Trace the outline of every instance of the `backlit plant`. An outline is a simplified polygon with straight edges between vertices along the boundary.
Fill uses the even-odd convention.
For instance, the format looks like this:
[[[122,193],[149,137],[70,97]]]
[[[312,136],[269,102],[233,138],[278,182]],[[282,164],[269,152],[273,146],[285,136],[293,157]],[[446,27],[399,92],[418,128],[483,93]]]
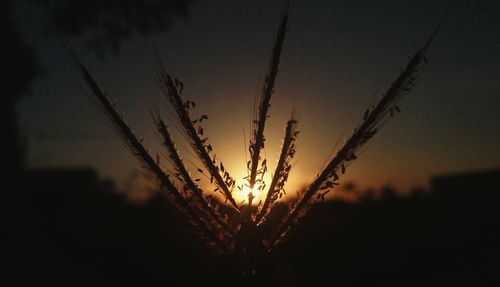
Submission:
[[[260,95],[256,100],[256,112],[254,116],[248,148],[250,157],[247,163],[248,173],[244,184],[239,185],[216,155],[204,132],[203,122],[209,119],[207,115],[194,117],[195,102],[185,99],[183,95],[184,84],[169,74],[160,59],[154,73],[157,82],[175,120],[170,124],[176,127],[190,146],[202,165],[198,167],[187,166],[175,144],[167,123],[158,112],[151,112],[152,119],[163,142],[165,156],[151,154],[141,139],[137,137],[86,67],[76,56],[69,45],[65,45],[91,90],[96,104],[106,123],[119,137],[123,143],[148,172],[157,180],[163,196],[172,208],[179,212],[210,246],[225,254],[247,254],[257,252],[269,252],[281,242],[314,204],[325,199],[325,195],[337,186],[340,178],[357,156],[359,151],[399,109],[398,104],[404,95],[412,89],[426,60],[425,54],[439,27],[432,34],[422,48],[415,53],[376,104],[367,109],[357,127],[329,161],[324,168],[297,198],[291,202],[281,200],[286,191],[286,183],[292,168],[291,162],[295,153],[295,142],[299,133],[296,119],[292,118],[286,124],[283,142],[277,163],[272,172],[268,170],[268,160],[261,154],[265,144],[265,129],[275,85],[288,23],[288,11],[281,17],[267,72]],[[197,173],[205,175],[213,187],[205,191],[199,183],[200,179],[192,175]],[[236,190],[247,190],[247,199],[238,203],[232,193]],[[225,205],[211,195],[212,191],[219,192],[225,200]],[[265,193],[264,201],[254,202],[256,192]],[[271,172],[270,182],[264,182],[264,174]],[[161,164],[166,161],[170,172]]]

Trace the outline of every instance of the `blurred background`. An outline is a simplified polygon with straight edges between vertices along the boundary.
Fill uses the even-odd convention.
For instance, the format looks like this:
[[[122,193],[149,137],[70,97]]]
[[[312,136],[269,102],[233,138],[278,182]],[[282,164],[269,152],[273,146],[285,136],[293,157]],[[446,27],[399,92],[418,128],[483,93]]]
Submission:
[[[300,130],[298,153],[286,188],[291,199],[316,176],[337,141],[346,139],[362,117],[365,109],[376,101],[444,15],[447,19],[428,55],[429,61],[417,86],[403,101],[401,110],[368,145],[326,202],[315,206],[286,243],[274,252],[255,276],[246,277],[230,261],[208,251],[184,223],[164,205],[140,167],[98,117],[94,107],[87,102],[88,90],[57,38],[63,36],[68,39],[136,131],[154,151],[161,148],[148,113],[148,107],[160,105],[160,92],[149,68],[154,64],[153,44],[157,46],[168,71],[186,83],[184,95],[197,103],[197,112],[210,116],[204,127],[215,150],[233,176],[241,181],[246,172],[245,153],[254,99],[259,92],[284,1],[104,1],[30,0],[2,2],[4,86],[2,113],[5,131],[2,153],[2,170],[7,179],[2,202],[2,242],[3,280],[20,285],[36,282],[57,285],[155,285],[176,283],[182,285],[316,285],[321,284],[407,286],[428,284],[492,286],[499,283],[500,252],[496,231],[500,218],[495,204],[500,196],[500,136],[497,125],[500,121],[500,22],[498,1],[299,1],[291,1],[289,28],[268,127],[265,155],[273,164],[279,152],[283,130],[292,110],[299,116]]]

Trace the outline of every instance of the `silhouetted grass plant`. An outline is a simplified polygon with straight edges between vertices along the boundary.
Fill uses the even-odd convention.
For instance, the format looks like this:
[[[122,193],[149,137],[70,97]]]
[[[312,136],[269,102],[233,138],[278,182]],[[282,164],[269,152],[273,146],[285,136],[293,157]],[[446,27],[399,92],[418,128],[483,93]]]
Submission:
[[[167,202],[174,208],[202,235],[207,244],[226,254],[250,255],[250,253],[270,251],[280,243],[314,204],[325,199],[326,194],[337,186],[340,178],[346,171],[348,167],[356,158],[359,151],[370,139],[374,137],[387,121],[400,111],[398,105],[401,100],[413,87],[426,61],[425,54],[440,25],[433,32],[422,48],[413,55],[406,66],[375,105],[367,109],[358,126],[313,181],[295,201],[289,204],[281,199],[285,193],[285,185],[292,167],[291,161],[295,153],[295,141],[298,135],[297,120],[293,117],[287,122],[280,155],[268,187],[263,179],[268,170],[267,161],[261,154],[265,144],[264,132],[278,73],[281,55],[288,27],[288,11],[285,11],[281,18],[268,69],[260,96],[256,100],[257,109],[252,125],[252,132],[249,143],[250,160],[247,162],[248,176],[243,186],[236,186],[236,182],[216,156],[202,127],[203,121],[208,120],[207,114],[195,119],[190,113],[197,105],[192,101],[184,99],[182,95],[184,84],[167,73],[157,51],[158,60],[154,75],[165,99],[175,117],[173,124],[181,133],[203,165],[203,168],[195,168],[209,179],[214,191],[220,192],[225,199],[226,205],[222,206],[214,202],[213,198],[199,186],[197,178],[193,178],[177,149],[166,122],[160,117],[159,113],[151,112],[152,118],[166,150],[165,158],[173,168],[173,172],[166,172],[160,164],[161,156],[157,155],[155,160],[142,141],[137,137],[86,67],[81,62],[67,43],[62,41],[92,92],[94,101],[105,123],[117,134],[124,145],[135,157],[157,180]],[[256,187],[266,194],[264,202],[260,202],[253,208],[254,193],[249,192],[247,202],[237,203],[233,195],[235,188],[242,189],[246,187],[249,191]],[[272,213],[278,205],[286,207],[285,217],[277,217]],[[271,223],[273,232],[262,232],[261,228],[269,229]]]

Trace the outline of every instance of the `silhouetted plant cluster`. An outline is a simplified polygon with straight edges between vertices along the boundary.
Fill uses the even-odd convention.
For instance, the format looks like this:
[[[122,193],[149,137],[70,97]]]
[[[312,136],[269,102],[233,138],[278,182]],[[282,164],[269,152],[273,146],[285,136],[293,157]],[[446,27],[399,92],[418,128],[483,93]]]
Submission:
[[[184,84],[169,74],[160,59],[154,73],[156,79],[175,119],[172,124],[189,144],[203,166],[193,168],[209,180],[213,190],[220,193],[225,199],[225,205],[219,202],[199,185],[200,179],[193,176],[177,148],[166,121],[157,112],[151,111],[151,116],[162,139],[166,154],[153,156],[144,145],[143,140],[137,137],[86,67],[77,58],[69,45],[65,44],[69,52],[93,93],[93,98],[106,123],[119,137],[124,145],[157,180],[161,188],[164,199],[188,221],[203,237],[207,244],[226,254],[252,255],[250,253],[270,251],[283,241],[290,232],[314,204],[325,199],[326,194],[337,186],[340,178],[357,156],[360,150],[383,126],[396,113],[401,111],[398,105],[403,96],[413,88],[423,65],[426,61],[425,54],[439,27],[436,28],[422,48],[417,51],[376,104],[367,109],[360,123],[313,181],[291,204],[281,200],[286,190],[285,185],[292,167],[291,161],[295,153],[295,141],[298,135],[297,122],[293,117],[287,122],[281,150],[277,164],[272,174],[270,183],[264,182],[264,176],[268,171],[268,161],[261,153],[265,145],[264,132],[275,87],[284,42],[288,27],[288,10],[281,17],[267,73],[261,93],[256,102],[256,110],[249,143],[250,160],[247,162],[248,174],[243,185],[239,186],[215,153],[201,124],[209,118],[206,114],[196,118],[191,114],[197,103],[183,98]],[[238,203],[232,193],[237,189],[248,190],[248,199]],[[265,192],[265,200],[252,205],[255,199],[254,190]],[[160,160],[166,160],[170,169],[166,169]]]

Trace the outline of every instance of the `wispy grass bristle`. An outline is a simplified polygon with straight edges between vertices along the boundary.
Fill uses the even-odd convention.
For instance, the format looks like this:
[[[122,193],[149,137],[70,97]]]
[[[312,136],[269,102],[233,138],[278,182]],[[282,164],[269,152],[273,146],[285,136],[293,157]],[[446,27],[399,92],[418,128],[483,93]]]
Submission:
[[[198,204],[200,204],[204,212],[207,213],[207,218],[214,221],[221,228],[230,235],[234,235],[234,233],[223,219],[220,214],[215,211],[213,206],[211,206],[205,198],[202,190],[195,182],[190,175],[183,162],[176,148],[171,136],[165,123],[158,115],[153,115],[153,118],[159,133],[162,136],[164,145],[168,151],[169,157],[176,171],[176,176],[180,177],[185,187],[190,190],[197,200]]]
[[[257,180],[257,176],[261,175],[262,176],[264,172],[263,169],[258,169],[259,164],[261,161],[260,153],[264,146],[265,141],[264,132],[266,121],[269,115],[270,102],[275,90],[275,83],[278,73],[279,66],[288,23],[288,12],[285,12],[281,17],[279,26],[269,65],[267,74],[265,78],[262,93],[259,98],[258,110],[256,118],[253,122],[253,132],[251,135],[251,139],[249,149],[251,159],[249,164],[250,168],[249,187],[253,188]]]
[[[235,186],[236,182],[224,168],[224,165],[219,161],[217,166],[217,161],[212,147],[208,142],[208,137],[204,136],[204,131],[201,125],[202,121],[208,119],[208,115],[203,115],[199,118],[193,120],[190,116],[190,110],[196,107],[196,103],[192,101],[183,101],[181,94],[185,85],[178,80],[172,78],[169,74],[168,75],[159,55],[158,60],[160,66],[155,75],[158,83],[164,96],[168,101],[175,112],[185,138],[191,146],[195,153],[203,164],[220,190],[235,210],[239,210],[239,207],[232,195],[232,190]]]
[[[163,187],[174,200],[169,202],[181,212],[187,215],[188,221],[201,231],[222,251],[226,252],[226,246],[222,243],[217,235],[201,218],[194,207],[189,204],[187,200],[181,194],[170,180],[168,175],[164,173],[159,164],[155,161],[146,148],[136,136],[115,107],[108,99],[105,92],[103,91],[86,66],[83,65],[76,55],[71,47],[66,42],[62,42],[77,67],[81,73],[85,81],[98,101],[101,111],[107,119],[106,123],[110,126],[115,133],[119,135],[122,141],[133,155],[142,165],[147,171],[151,172]]]
[[[277,199],[282,197],[286,192],[284,187],[289,175],[291,168],[291,161],[295,154],[295,147],[294,143],[298,135],[297,125],[297,121],[293,118],[287,122],[282,148],[269,188],[266,194],[266,198],[262,207],[256,217],[255,224],[259,224],[262,219],[268,212],[269,208]]]
[[[309,186],[301,199],[294,208],[271,241],[272,245],[285,234],[300,216],[304,214],[304,210],[311,199],[318,193],[324,192],[318,196],[323,199],[325,194],[337,185],[340,177],[346,172],[346,167],[356,159],[359,149],[367,143],[381,128],[387,119],[394,116],[395,113],[401,111],[397,105],[405,94],[415,86],[415,82],[419,75],[422,66],[426,61],[425,54],[430,44],[441,26],[442,21],[432,33],[422,48],[415,53],[410,59],[408,63],[378,102],[373,109],[368,108],[365,112],[360,124],[349,138],[323,170]]]

